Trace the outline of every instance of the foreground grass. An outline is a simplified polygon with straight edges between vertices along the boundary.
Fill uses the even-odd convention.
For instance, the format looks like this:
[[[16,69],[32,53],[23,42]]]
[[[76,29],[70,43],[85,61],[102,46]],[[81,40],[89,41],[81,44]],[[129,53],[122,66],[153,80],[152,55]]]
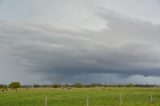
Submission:
[[[86,97],[89,96],[89,106],[160,106],[160,89],[156,88],[104,88],[106,89],[100,88],[83,88],[77,89],[75,88],[70,90],[66,89],[58,89],[44,88],[38,89],[40,88],[36,88],[34,89],[20,89],[17,91],[11,90],[4,92],[0,92],[0,106],[44,106],[44,102],[46,95],[48,98],[48,106],[86,106]],[[153,95],[153,101],[151,104],[150,96]],[[120,95],[122,95],[122,104],[120,104]]]

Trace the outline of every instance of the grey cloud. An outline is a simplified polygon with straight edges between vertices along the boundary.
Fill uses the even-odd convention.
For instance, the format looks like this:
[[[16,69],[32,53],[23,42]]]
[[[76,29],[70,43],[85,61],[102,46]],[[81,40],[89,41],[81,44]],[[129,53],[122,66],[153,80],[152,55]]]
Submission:
[[[98,15],[105,20],[109,28],[99,31],[95,31],[83,30],[77,31],[57,29],[52,27],[38,24],[19,22],[9,22],[1,21],[0,28],[0,63],[2,63],[0,67],[4,67],[5,71],[0,71],[2,73],[12,73],[17,72],[17,77],[21,75],[16,71],[19,70],[25,75],[25,73],[32,74],[33,80],[41,79],[41,81],[45,80],[47,81],[56,82],[67,81],[65,82],[84,81],[89,82],[96,81],[100,81],[111,80],[111,78],[105,78],[111,75],[118,79],[124,79],[121,77],[116,77],[123,75],[125,79],[124,82],[128,79],[132,80],[134,78],[132,76],[138,75],[146,80],[147,78],[143,76],[160,76],[159,68],[160,60],[159,52],[160,54],[160,49],[158,46],[159,42],[158,41],[159,37],[160,29],[159,25],[154,25],[150,22],[147,22],[123,16],[112,11],[104,10],[101,12],[97,12]],[[12,74],[8,75],[12,77]]]

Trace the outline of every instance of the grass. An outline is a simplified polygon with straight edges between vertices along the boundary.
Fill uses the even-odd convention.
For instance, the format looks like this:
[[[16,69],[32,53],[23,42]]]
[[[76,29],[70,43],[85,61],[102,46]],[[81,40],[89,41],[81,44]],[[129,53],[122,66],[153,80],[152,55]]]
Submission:
[[[104,88],[106,89],[100,88],[76,88],[69,90],[70,89],[65,89],[41,88],[37,88],[33,89],[31,88],[29,89],[20,89],[18,90],[19,91],[9,90],[5,92],[0,92],[0,106],[44,106],[44,102],[46,95],[48,98],[48,105],[46,106],[86,106],[86,97],[89,96],[89,106],[160,106],[160,89],[156,88]],[[120,95],[121,93],[123,102],[121,105],[120,102]],[[150,95],[153,95],[153,101],[151,104],[150,99]]]

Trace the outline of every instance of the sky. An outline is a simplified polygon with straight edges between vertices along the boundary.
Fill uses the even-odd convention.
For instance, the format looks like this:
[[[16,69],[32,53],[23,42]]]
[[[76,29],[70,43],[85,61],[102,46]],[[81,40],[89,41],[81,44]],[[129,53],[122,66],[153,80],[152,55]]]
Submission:
[[[77,82],[86,83],[121,83],[150,84],[160,84],[160,32],[160,0],[0,0],[0,83],[4,83],[7,84],[13,81],[18,81],[24,84],[41,84],[64,83],[73,83]]]

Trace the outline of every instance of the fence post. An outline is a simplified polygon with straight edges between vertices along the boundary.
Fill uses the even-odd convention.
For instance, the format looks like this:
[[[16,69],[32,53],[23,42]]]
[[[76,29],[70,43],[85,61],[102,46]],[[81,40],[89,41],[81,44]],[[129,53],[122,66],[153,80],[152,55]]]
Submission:
[[[122,99],[122,94],[120,94],[120,102],[121,106],[123,102]]]
[[[45,100],[45,106],[47,106],[47,99],[48,99],[46,95]]]
[[[86,101],[86,106],[89,106],[89,99],[88,101],[89,97],[90,96],[87,96]]]
[[[151,93],[150,98],[150,102],[152,103],[153,102],[153,98]]]

